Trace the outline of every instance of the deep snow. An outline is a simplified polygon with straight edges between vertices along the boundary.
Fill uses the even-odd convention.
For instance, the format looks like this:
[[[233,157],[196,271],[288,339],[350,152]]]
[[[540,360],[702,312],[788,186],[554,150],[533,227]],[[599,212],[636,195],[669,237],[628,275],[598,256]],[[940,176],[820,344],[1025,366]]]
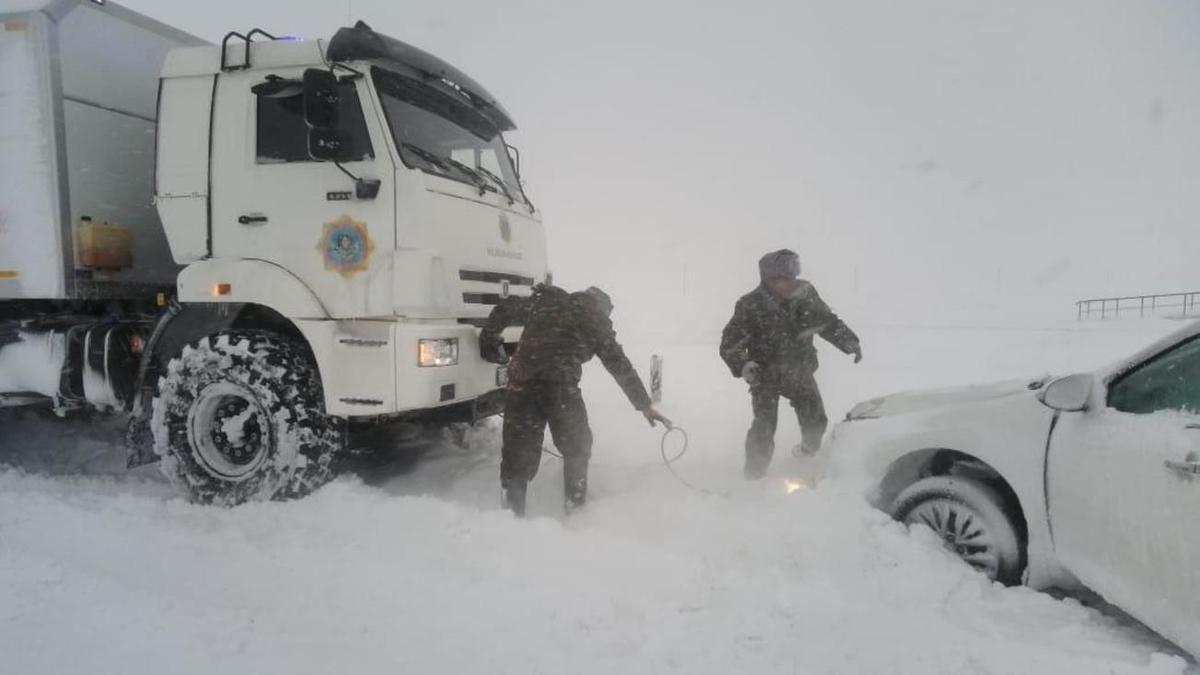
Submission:
[[[305,500],[221,509],[186,505],[149,469],[121,472],[114,424],[53,441],[45,424],[9,423],[0,432],[0,459],[24,469],[0,469],[0,648],[5,672],[446,673],[634,672],[1181,673],[1187,663],[1147,631],[1068,599],[991,585],[943,552],[927,533],[911,534],[829,481],[788,495],[783,481],[812,473],[785,452],[800,435],[789,415],[781,414],[780,450],[768,480],[750,485],[740,480],[740,443],[750,412],[744,389],[724,372],[712,345],[675,342],[666,349],[665,411],[692,434],[691,452],[677,467],[690,481],[732,493],[727,499],[688,492],[657,465],[658,432],[649,430],[602,371],[589,366],[584,385],[597,435],[591,505],[569,521],[561,516],[561,468],[548,457],[531,495],[531,520],[517,521],[498,509],[496,435],[482,430],[468,452],[440,443],[414,469],[406,458],[358,462],[357,470]],[[833,418],[861,398],[894,390],[1082,369],[1124,356],[1178,325],[1159,322],[1025,326],[860,326],[868,359],[858,367],[827,349],[820,377]],[[631,328],[624,337],[638,363],[647,363],[652,346]]]

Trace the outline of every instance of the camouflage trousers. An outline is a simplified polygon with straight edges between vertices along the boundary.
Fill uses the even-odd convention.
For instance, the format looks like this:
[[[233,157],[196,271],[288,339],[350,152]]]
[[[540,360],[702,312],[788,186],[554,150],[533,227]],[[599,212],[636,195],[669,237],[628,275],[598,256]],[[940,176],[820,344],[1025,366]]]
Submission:
[[[537,474],[541,460],[545,429],[548,424],[555,445],[564,458],[564,488],[568,506],[579,506],[586,500],[588,463],[590,459],[593,439],[581,391],[577,383],[539,380],[511,383],[506,393],[501,470],[501,484],[507,490],[514,486],[521,488]]]
[[[818,447],[825,433],[828,423],[821,395],[813,373],[793,375],[781,380],[763,382],[751,388],[752,406],[754,418],[746,437],[745,450],[746,454],[745,475],[749,478],[762,478],[766,473],[774,453],[774,439],[778,422],[779,397],[788,399],[799,421],[805,446]]]

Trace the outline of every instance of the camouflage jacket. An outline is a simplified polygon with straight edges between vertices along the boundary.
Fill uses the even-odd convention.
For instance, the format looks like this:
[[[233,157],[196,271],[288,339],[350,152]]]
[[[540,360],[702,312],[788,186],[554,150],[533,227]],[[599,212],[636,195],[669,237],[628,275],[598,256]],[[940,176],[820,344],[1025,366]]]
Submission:
[[[777,300],[764,285],[738,299],[733,316],[723,330],[720,348],[720,355],[736,378],[740,376],[745,363],[752,360],[765,368],[797,369],[811,373],[818,368],[817,352],[813,344],[813,335],[819,335],[844,353],[852,353],[859,348],[859,338],[824,302],[810,283],[803,282],[796,297],[786,301]]]
[[[514,384],[533,380],[579,383],[582,373],[582,365],[597,355],[636,409],[642,410],[652,402],[641,380],[618,341],[610,318],[598,311],[592,298],[582,293],[569,293],[557,287],[543,284],[536,287],[530,297],[509,297],[493,309],[479,337],[481,353],[485,359],[495,361],[502,342],[501,332],[509,326],[524,326],[523,334],[509,364],[509,379]]]

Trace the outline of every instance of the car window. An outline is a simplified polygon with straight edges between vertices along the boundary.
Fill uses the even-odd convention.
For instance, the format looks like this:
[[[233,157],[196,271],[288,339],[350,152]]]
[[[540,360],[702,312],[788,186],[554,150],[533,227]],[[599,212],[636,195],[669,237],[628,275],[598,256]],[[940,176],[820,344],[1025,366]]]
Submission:
[[[257,97],[257,109],[256,164],[269,164],[313,161],[308,154],[307,141],[308,127],[303,116],[301,94],[281,98]],[[373,158],[373,152],[359,98],[353,82],[344,82],[340,84],[339,125],[348,135],[352,150],[352,162]]]
[[[1122,378],[1109,388],[1108,406],[1127,413],[1144,414],[1162,411],[1184,411],[1200,413],[1200,338],[1194,338],[1154,358]]]

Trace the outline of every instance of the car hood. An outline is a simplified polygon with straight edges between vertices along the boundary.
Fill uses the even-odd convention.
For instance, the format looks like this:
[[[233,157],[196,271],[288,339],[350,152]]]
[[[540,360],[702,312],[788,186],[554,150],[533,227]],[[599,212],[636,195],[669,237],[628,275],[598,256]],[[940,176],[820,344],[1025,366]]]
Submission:
[[[1031,393],[1042,388],[1050,377],[1033,379],[1020,379],[984,384],[898,393],[865,401],[855,406],[847,415],[847,420],[870,419],[900,415],[993,400]]]

